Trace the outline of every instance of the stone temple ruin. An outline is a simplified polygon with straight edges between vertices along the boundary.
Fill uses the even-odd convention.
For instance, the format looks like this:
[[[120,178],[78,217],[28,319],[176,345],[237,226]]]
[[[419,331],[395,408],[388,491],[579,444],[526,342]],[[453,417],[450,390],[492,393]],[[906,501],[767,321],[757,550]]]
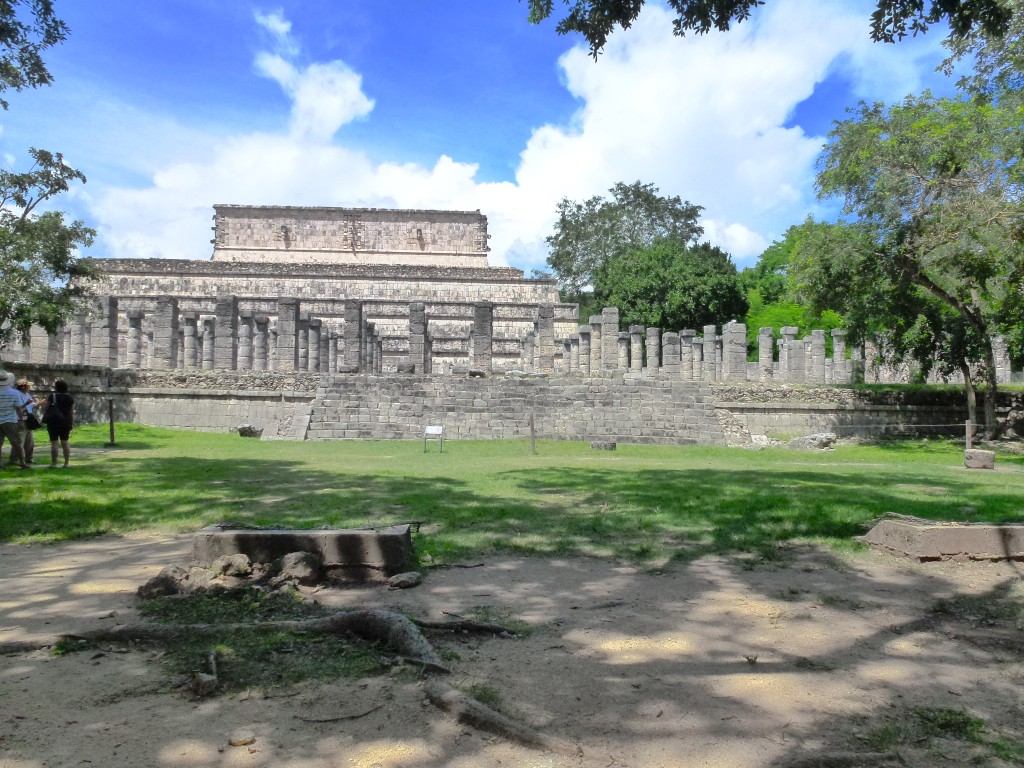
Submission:
[[[229,428],[243,422],[258,424],[265,438],[421,437],[424,423],[450,424],[450,436],[505,438],[524,435],[526,412],[537,414],[542,436],[644,442],[733,442],[774,427],[798,433],[852,422],[853,395],[767,395],[720,388],[749,382],[823,388],[856,380],[899,381],[907,372],[878,366],[873,348],[847,350],[843,331],[831,331],[831,355],[822,330],[798,339],[796,328],[783,328],[777,343],[770,328],[759,329],[757,362],[748,362],[746,328],[741,322],[681,331],[620,325],[618,310],[610,307],[581,325],[577,305],[560,303],[553,279],[526,279],[519,269],[487,265],[487,218],[476,212],[216,205],[212,260],[116,259],[98,261],[105,273],[90,307],[54,336],[33,327],[28,345],[6,350],[7,366],[36,376],[63,375],[78,392],[109,400],[125,420],[201,429]],[[901,409],[897,418],[939,424],[937,414]],[[896,416],[868,408],[856,417],[874,424]],[[1010,380],[1005,344],[1000,348],[1000,380]]]

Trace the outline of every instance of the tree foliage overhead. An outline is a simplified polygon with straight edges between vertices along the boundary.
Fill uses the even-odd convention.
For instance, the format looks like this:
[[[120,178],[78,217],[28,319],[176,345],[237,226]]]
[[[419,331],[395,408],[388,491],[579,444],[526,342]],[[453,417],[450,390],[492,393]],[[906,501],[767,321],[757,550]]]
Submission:
[[[32,148],[33,166],[28,172],[0,171],[0,275],[4,288],[0,295],[0,349],[15,340],[26,342],[32,324],[37,324],[54,334],[88,292],[88,282],[98,276],[97,269],[77,256],[77,248],[91,244],[95,233],[78,220],[67,225],[61,212],[48,211],[36,216],[34,210],[43,202],[67,190],[72,181],[85,181],[84,175],[65,164],[61,155]]]
[[[0,5],[0,92],[8,89],[21,90],[50,84],[53,80],[42,57],[43,51],[64,41],[68,32],[67,24],[55,16],[52,0],[1,0]],[[8,103],[0,97],[0,106],[7,110]]]
[[[702,208],[683,200],[678,196],[661,196],[656,186],[638,181],[631,184],[617,183],[610,189],[611,199],[595,196],[581,203],[564,198],[557,204],[558,218],[552,235],[545,239],[551,251],[546,261],[557,280],[564,301],[578,301],[586,289],[593,286],[596,272],[607,262],[629,251],[648,246],[661,239],[684,244],[693,243],[704,231],[697,222]]]
[[[963,37],[978,29],[993,37],[1004,33],[1009,23],[1011,11],[1001,0],[916,0],[877,0],[875,9],[871,14],[871,38],[876,41],[893,42],[906,36],[925,32],[932,25],[947,20],[954,37]],[[616,27],[629,28],[642,11],[646,0],[562,0],[568,11],[555,27],[559,34],[579,33],[586,39],[596,59]],[[763,4],[763,0],[665,0],[676,16],[673,20],[673,33],[680,37],[691,31],[702,35],[713,29],[726,31],[734,24],[748,19],[755,8]],[[529,21],[539,23],[554,14],[555,0],[529,0]]]
[[[743,317],[747,308],[735,267],[727,253],[707,243],[695,244],[660,238],[650,245],[638,247],[603,263],[595,275],[594,292],[599,306],[618,306],[622,322],[667,330],[696,329],[706,324],[719,324]]]
[[[817,306],[841,309],[855,322],[887,329],[891,341],[915,348],[923,358],[925,348],[938,364],[962,369],[970,389],[970,363],[981,362],[988,387],[994,392],[996,385],[992,337],[1011,322],[1009,308],[1024,287],[1024,189],[1019,160],[1024,143],[1016,110],[968,99],[937,99],[926,93],[893,106],[861,104],[850,120],[835,124],[822,158],[817,188],[822,196],[838,196],[844,200],[844,213],[856,218],[849,230],[827,229],[806,245],[797,266],[799,292]],[[986,423],[994,428],[994,397],[986,398]]]
[[[96,233],[77,220],[68,225],[59,211],[38,212],[47,201],[68,190],[72,182],[85,182],[85,176],[65,163],[61,154],[33,148],[29,150],[33,163],[28,172],[0,171],[0,296],[0,349],[17,340],[26,343],[31,325],[38,324],[53,334],[77,308],[88,291],[88,283],[98,277],[98,271],[78,257],[78,247],[90,245]],[[55,16],[52,0],[0,0],[0,92],[48,85],[52,79],[41,56],[44,50],[64,41],[68,31],[64,22]],[[8,103],[0,98],[0,106],[7,109]]]

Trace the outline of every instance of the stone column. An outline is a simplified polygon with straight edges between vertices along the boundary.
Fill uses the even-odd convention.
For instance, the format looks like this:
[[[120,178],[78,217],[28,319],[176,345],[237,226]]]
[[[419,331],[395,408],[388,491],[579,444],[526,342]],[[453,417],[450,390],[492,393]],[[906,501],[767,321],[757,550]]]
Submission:
[[[216,316],[204,315],[201,317],[202,329],[202,337],[201,366],[203,370],[210,370],[215,367],[216,359],[216,347],[217,321]]]
[[[269,319],[267,315],[260,314],[253,317],[254,332],[253,353],[253,369],[257,371],[267,371],[268,363],[269,335]]]
[[[620,367],[619,356],[619,310],[613,306],[602,310],[601,331],[602,342],[601,357],[602,370],[614,370]]]
[[[764,382],[772,380],[774,363],[773,356],[774,347],[773,330],[771,327],[760,327],[758,335],[758,380]]]
[[[86,362],[85,336],[86,323],[89,321],[84,313],[80,312],[75,314],[71,322],[70,327],[71,340],[70,347],[70,357],[69,362],[80,366]]]
[[[825,385],[825,372],[826,342],[824,330],[812,330],[809,347],[810,351],[810,356],[807,382],[812,384],[821,385]]]
[[[317,370],[323,374],[330,372],[335,373],[331,368],[331,327],[325,324],[321,324],[321,343],[319,343],[319,367]]]
[[[197,369],[199,362],[199,346],[197,337],[198,333],[197,323],[198,315],[194,311],[180,314],[180,319],[182,326],[182,367],[187,370]]]
[[[333,374],[337,372],[338,368],[338,341],[339,335],[337,331],[332,329],[327,335],[328,339],[328,364],[327,371]]]
[[[679,333],[673,332],[667,332],[662,335],[662,370],[666,373],[678,378],[680,371],[681,364],[680,341]]]
[[[803,345],[795,341],[799,329],[793,326],[781,327],[780,352],[780,379],[786,382],[802,382],[804,377],[803,352]]]
[[[630,333],[627,331],[621,331],[617,333],[617,350],[618,370],[625,371],[629,369],[630,365]]]
[[[298,359],[297,348],[300,305],[298,299],[290,298],[279,298],[278,303],[278,315],[276,325],[276,345],[274,353],[274,370],[285,372],[291,372],[298,369]]]
[[[538,307],[537,332],[537,339],[538,371],[551,373],[554,368],[554,346],[555,342],[554,329],[554,304],[545,302]]]
[[[558,370],[565,374],[569,374],[571,371],[570,360],[571,362],[571,342],[568,337],[562,340],[561,345],[555,344],[560,347],[561,354],[558,366]]]
[[[524,343],[524,367],[532,370],[536,368],[536,334],[534,330],[527,333]]]
[[[706,325],[703,329],[703,353],[702,378],[707,381],[716,381],[718,377],[717,325]]]
[[[833,363],[832,367],[834,384],[846,384],[850,383],[850,375],[848,363],[846,355],[846,329],[835,328],[830,332],[833,340],[833,355],[832,359]]]
[[[409,360],[412,364],[414,373],[421,374],[426,372],[427,332],[427,305],[420,301],[414,301],[409,307]]]
[[[355,300],[346,300],[344,306],[344,318],[345,322],[343,330],[344,345],[342,367],[343,372],[355,373],[360,371],[360,356],[362,325],[362,302]]]
[[[98,298],[95,304],[95,313],[92,321],[91,338],[91,364],[95,366],[116,368],[118,364],[118,303],[117,298],[105,295]]]
[[[238,322],[238,298],[233,295],[217,295],[215,307],[216,329],[215,337],[214,366],[219,369],[235,370],[237,366]]]
[[[602,345],[602,315],[594,315],[589,318],[591,331],[591,340],[590,369],[592,373],[598,373],[602,368],[602,354],[603,350]]]
[[[996,382],[1000,385],[1010,383],[1012,377],[1011,364],[1008,352],[1008,346],[1005,337],[998,335],[991,339],[992,350],[996,371]]]
[[[165,370],[176,368],[177,360],[176,344],[178,333],[178,302],[176,298],[169,296],[161,296],[156,301],[156,307],[152,319],[153,337],[151,361],[152,367]]]
[[[724,326],[722,335],[723,353],[723,380],[733,382],[745,382],[747,377],[746,346],[746,324],[731,321]]]
[[[128,322],[126,357],[126,367],[132,369],[137,369],[141,368],[142,360],[142,322],[144,315],[143,310],[127,310],[126,315]]]
[[[322,322],[318,319],[308,319],[308,331],[307,344],[308,348],[307,369],[312,372],[320,372],[320,362],[321,330]]]
[[[645,331],[644,326],[638,325],[631,325],[628,330],[630,343],[629,352],[629,371],[640,371],[643,366],[643,339]]]
[[[43,327],[34,324],[30,329],[30,346],[31,362],[38,364],[53,364],[58,362],[59,356],[58,335],[50,335]]]
[[[694,355],[695,347],[694,339],[696,335],[696,331],[689,329],[685,329],[679,332],[680,342],[680,377],[685,380],[693,380],[698,379],[699,363],[695,363]]]
[[[276,370],[279,364],[277,359],[278,341],[278,333],[276,321],[272,322],[268,322],[268,331],[267,342],[268,346],[267,365],[267,370],[272,371]]]
[[[304,371],[309,371],[309,312],[300,312],[297,328],[297,370]]]
[[[579,365],[580,373],[585,376],[589,376],[591,372],[591,348],[592,344],[591,340],[592,328],[588,325],[579,326]]]
[[[493,302],[477,302],[474,307],[473,332],[473,344],[472,355],[474,368],[481,369],[489,375],[492,370],[493,348]]]
[[[645,374],[650,375],[656,375],[661,365],[660,357],[661,347],[661,329],[655,328],[646,328],[645,348]]]
[[[578,333],[570,334],[568,341],[569,343],[569,353],[570,353],[568,369],[570,373],[576,374],[580,372],[580,337]]]
[[[255,353],[254,348],[254,310],[239,310],[238,339],[238,359],[237,366],[239,370],[247,371],[253,370]]]
[[[864,345],[864,382],[871,384],[880,382],[879,367],[880,369],[878,351],[875,343],[870,340],[865,340]]]

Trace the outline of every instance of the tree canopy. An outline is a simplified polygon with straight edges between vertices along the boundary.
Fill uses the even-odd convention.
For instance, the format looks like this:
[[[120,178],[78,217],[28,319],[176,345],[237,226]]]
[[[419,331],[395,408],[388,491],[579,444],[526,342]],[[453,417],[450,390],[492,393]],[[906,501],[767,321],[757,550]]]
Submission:
[[[88,292],[88,283],[98,276],[98,271],[78,257],[78,247],[90,245],[95,233],[80,221],[66,223],[62,214],[56,211],[37,212],[47,201],[68,190],[72,182],[86,182],[83,174],[66,164],[61,154],[33,148],[29,150],[33,163],[28,172],[0,171],[0,285],[0,350],[16,339],[24,343],[33,324],[39,324],[53,334],[74,311]],[[55,16],[52,0],[14,0],[0,3],[0,92],[48,85],[52,80],[42,57],[43,51],[63,41],[68,31],[64,22]],[[0,98],[0,106],[7,109],[8,103]]]
[[[1006,31],[1013,10],[1001,0],[920,0],[878,0],[870,18],[871,38],[876,41],[893,42],[906,36],[925,32],[932,25],[946,20],[954,37],[962,37],[979,30],[987,35],[1000,36]],[[646,0],[562,0],[568,11],[559,21],[555,30],[560,34],[579,33],[587,40],[595,59],[616,27],[629,28],[642,11]],[[673,20],[673,33],[679,37],[691,32],[702,34],[714,29],[726,31],[734,24],[748,19],[754,9],[763,4],[763,0],[665,0],[676,16]],[[529,20],[534,23],[542,22],[554,14],[555,0],[529,0]]]
[[[551,251],[546,261],[557,280],[564,301],[579,301],[586,290],[594,285],[595,274],[605,263],[629,251],[648,246],[660,238],[684,244],[694,242],[704,231],[697,222],[702,208],[683,200],[678,196],[661,196],[657,187],[637,181],[632,184],[616,183],[610,190],[610,200],[596,195],[581,203],[564,198],[557,204],[558,218],[552,235],[545,239]]]
[[[796,265],[798,292],[815,306],[841,309],[855,329],[886,331],[889,342],[910,349],[921,359],[962,370],[971,390],[971,363],[981,363],[990,392],[997,388],[991,338],[1013,321],[1010,311],[1024,285],[1024,248],[1022,244],[1024,190],[1018,160],[1023,142],[1015,110],[970,99],[938,99],[927,93],[892,106],[860,104],[851,119],[836,124],[822,157],[817,189],[822,197],[837,196],[844,200],[844,214],[854,217],[853,225],[824,227],[802,245]],[[987,428],[994,429],[994,397],[985,400]]]
[[[0,295],[0,349],[15,340],[26,342],[32,324],[37,324],[54,334],[88,292],[88,282],[99,274],[95,268],[77,256],[77,247],[90,245],[95,233],[78,220],[67,225],[61,212],[48,211],[36,216],[34,209],[43,202],[67,190],[71,181],[85,181],[81,173],[65,164],[61,155],[33,149],[34,166],[27,172],[0,171],[0,275],[4,288]]]
[[[707,243],[695,244],[669,239],[659,239],[650,245],[634,248],[602,264],[595,275],[594,292],[598,306],[617,306],[624,324],[636,324],[668,330],[695,329],[708,324],[743,318],[747,308],[735,267],[727,253]]]
[[[56,17],[53,7],[53,0],[8,0],[0,4],[0,92],[8,89],[21,90],[51,84],[52,78],[42,57],[43,51],[64,41],[68,32],[65,22]],[[0,97],[0,106],[7,110],[8,103]]]

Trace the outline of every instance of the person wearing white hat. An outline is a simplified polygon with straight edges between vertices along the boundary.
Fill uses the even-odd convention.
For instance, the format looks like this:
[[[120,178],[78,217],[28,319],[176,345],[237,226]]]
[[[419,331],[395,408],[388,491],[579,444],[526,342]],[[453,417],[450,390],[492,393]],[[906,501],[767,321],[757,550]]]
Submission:
[[[22,404],[23,399],[21,393],[14,388],[15,378],[13,374],[0,369],[0,453],[2,453],[2,446],[3,438],[7,439],[11,445],[10,457],[7,466],[11,467],[16,465],[22,469],[30,469],[25,459],[23,450],[24,440],[22,423],[25,416],[25,410]]]

